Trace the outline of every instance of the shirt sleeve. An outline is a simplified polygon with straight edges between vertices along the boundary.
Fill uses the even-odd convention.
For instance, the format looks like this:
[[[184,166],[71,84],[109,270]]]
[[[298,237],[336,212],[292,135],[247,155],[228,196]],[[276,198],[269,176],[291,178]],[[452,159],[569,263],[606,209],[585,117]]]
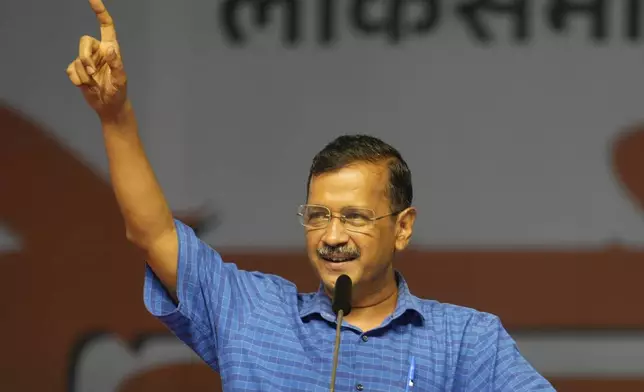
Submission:
[[[177,305],[147,263],[144,284],[144,302],[148,311],[214,369],[218,371],[218,351],[227,340],[231,334],[242,329],[271,287],[267,275],[257,272],[250,272],[239,270],[234,263],[224,263],[217,252],[198,238],[192,229],[176,219],[175,224],[178,237]]]
[[[469,367],[466,391],[514,392],[555,391],[552,385],[522,356],[514,340],[505,329],[497,316],[483,313],[473,317],[478,319],[474,324],[473,328],[478,329],[473,335],[478,336],[471,346],[470,358],[472,358],[472,362]]]

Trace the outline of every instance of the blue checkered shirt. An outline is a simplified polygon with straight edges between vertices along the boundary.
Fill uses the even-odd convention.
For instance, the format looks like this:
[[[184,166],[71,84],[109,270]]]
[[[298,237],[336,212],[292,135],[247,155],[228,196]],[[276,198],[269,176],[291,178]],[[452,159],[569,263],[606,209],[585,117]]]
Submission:
[[[178,307],[173,301],[151,269],[147,266],[144,288],[144,301],[147,309],[219,374],[225,391],[328,391],[329,387],[336,327],[329,298],[322,292],[300,294],[293,283],[274,275],[240,270],[232,263],[224,263],[218,253],[198,238],[193,230],[179,221],[175,221],[179,239],[178,280],[177,285]],[[411,358],[416,361],[413,391],[497,391],[502,392],[553,391],[552,386],[524,359],[496,316],[462,307],[418,298],[411,294],[402,276],[398,274],[399,292],[396,310],[380,327],[366,333],[348,324],[343,323],[336,387],[336,391],[405,391]]]

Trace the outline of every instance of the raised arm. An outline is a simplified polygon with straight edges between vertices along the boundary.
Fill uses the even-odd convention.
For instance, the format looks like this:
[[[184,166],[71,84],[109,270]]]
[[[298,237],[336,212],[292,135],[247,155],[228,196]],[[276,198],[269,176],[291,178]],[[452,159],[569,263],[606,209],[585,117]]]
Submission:
[[[67,73],[70,79],[81,91],[86,101],[95,111],[100,119],[109,165],[111,179],[116,197],[125,221],[127,238],[146,253],[148,264],[170,293],[176,298],[177,264],[178,245],[176,231],[171,212],[158,182],[150,165],[139,137],[136,116],[127,95],[127,79],[113,21],[101,0],[89,0],[89,4],[95,13],[100,25],[100,40],[84,35],[80,40],[78,57],[68,66]]]

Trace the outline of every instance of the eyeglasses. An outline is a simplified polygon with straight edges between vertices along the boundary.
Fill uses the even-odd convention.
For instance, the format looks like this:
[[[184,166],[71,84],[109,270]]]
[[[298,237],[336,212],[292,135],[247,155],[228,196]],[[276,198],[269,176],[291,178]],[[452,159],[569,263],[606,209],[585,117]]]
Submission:
[[[370,229],[374,225],[376,221],[386,217],[397,215],[400,212],[395,212],[380,216],[376,216],[375,212],[371,209],[355,207],[347,207],[341,210],[340,214],[333,214],[328,207],[317,205],[301,205],[298,209],[298,215],[300,219],[300,223],[307,228],[318,229],[325,228],[331,221],[334,216],[339,218],[347,230],[360,231],[364,231]]]

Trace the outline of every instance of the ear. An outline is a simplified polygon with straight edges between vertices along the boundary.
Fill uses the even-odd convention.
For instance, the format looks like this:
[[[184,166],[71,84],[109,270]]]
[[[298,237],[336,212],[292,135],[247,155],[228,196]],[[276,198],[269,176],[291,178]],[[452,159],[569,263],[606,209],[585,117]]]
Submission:
[[[416,218],[417,212],[414,207],[409,207],[401,212],[398,216],[396,223],[396,230],[395,247],[397,251],[401,251],[405,249],[408,245],[410,241],[413,231],[413,226]]]

